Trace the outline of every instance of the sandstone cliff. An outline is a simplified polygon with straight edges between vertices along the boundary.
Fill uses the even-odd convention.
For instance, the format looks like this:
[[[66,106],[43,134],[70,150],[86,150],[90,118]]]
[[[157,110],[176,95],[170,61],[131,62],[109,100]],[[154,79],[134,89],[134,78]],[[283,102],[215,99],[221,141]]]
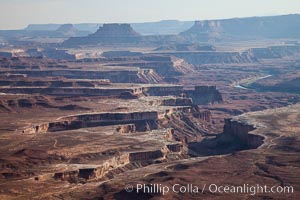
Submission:
[[[229,135],[231,137],[237,138],[240,142],[245,148],[256,148],[263,144],[264,138],[265,137],[258,135],[254,135],[250,133],[257,128],[255,128],[256,125],[250,123],[250,124],[246,122],[236,121],[233,119],[225,119],[224,132],[225,135]]]
[[[192,98],[194,104],[198,105],[201,104],[208,104],[222,102],[223,100],[221,93],[219,92],[215,86],[195,86],[195,89],[193,90],[186,90],[185,93],[187,97]]]

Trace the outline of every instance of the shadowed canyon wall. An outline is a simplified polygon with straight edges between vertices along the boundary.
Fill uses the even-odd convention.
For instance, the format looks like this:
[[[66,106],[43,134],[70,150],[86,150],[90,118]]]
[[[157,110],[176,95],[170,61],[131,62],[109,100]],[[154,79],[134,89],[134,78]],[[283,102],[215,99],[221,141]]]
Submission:
[[[235,121],[231,119],[225,119],[224,132],[225,135],[234,136],[232,137],[236,138],[244,145],[248,148],[253,149],[251,148],[256,148],[262,145],[264,141],[264,137],[259,135],[251,134],[250,132],[256,129],[253,125],[251,125],[241,122]]]

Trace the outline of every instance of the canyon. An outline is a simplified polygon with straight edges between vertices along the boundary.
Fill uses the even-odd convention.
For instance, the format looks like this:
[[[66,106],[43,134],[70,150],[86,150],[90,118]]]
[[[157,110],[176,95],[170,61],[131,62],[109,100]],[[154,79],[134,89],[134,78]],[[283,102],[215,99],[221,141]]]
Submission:
[[[175,199],[299,199],[299,137],[300,97],[299,90],[300,71],[299,15],[282,16],[216,20],[202,20],[194,22],[167,21],[146,23],[120,24],[68,24],[30,25],[23,30],[9,31],[0,31],[3,42],[0,51],[0,199]],[[295,193],[285,194],[261,193],[254,196],[245,193],[237,194],[222,194],[205,191],[200,194],[184,193],[137,193],[136,184],[186,185],[191,184],[200,186],[212,184],[225,185],[242,185],[246,180],[249,185],[258,184],[272,186],[293,186]],[[124,189],[127,184],[132,185],[133,192],[128,192]]]

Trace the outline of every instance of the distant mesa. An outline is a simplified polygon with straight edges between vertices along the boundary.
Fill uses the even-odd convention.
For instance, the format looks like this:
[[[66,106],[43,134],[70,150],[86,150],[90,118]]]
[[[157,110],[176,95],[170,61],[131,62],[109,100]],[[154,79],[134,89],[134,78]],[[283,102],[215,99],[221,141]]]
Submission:
[[[0,30],[0,36],[5,39],[10,38],[16,38],[29,37],[34,38],[38,37],[43,38],[61,38],[66,39],[70,37],[76,37],[65,42],[64,45],[74,46],[79,45],[94,45],[106,43],[111,44],[129,43],[134,44],[136,43],[144,45],[146,44],[153,45],[173,44],[177,42],[191,43],[213,41],[225,41],[254,39],[277,38],[291,39],[300,38],[300,14],[261,17],[256,17],[238,18],[214,20],[203,20],[194,22],[190,21],[183,21],[169,20],[157,22],[134,23],[132,26],[128,24],[114,24],[86,23],[73,25],[69,24],[62,25],[58,24],[33,24],[24,29],[18,30]],[[97,30],[100,25],[101,27]]]
[[[111,24],[105,24],[97,30],[94,34],[90,35],[91,37],[110,38],[135,38],[140,36],[140,34],[133,30],[133,29],[130,24],[120,24],[115,23]]]
[[[196,21],[192,27],[188,30],[179,34],[184,36],[193,37],[197,39],[207,40],[212,38],[215,39],[228,39],[232,38],[237,39],[242,39],[269,38],[300,38],[300,14],[294,14],[292,15],[273,16],[267,17],[260,17],[238,18],[227,19],[217,20],[212,20]]]
[[[76,28],[71,24],[64,24],[62,25],[55,31],[59,32],[63,32],[76,31]]]
[[[188,30],[181,33],[183,35],[194,34],[205,33],[220,32],[222,29],[221,23],[220,21],[216,21],[207,20],[203,21],[195,21],[194,25],[189,29]]]
[[[61,34],[65,36],[71,37],[72,36],[76,36],[78,31],[72,24],[64,24],[60,26],[56,31],[56,33]]]
[[[112,24],[105,24],[98,29],[95,33],[85,37],[74,37],[69,39],[64,42],[64,45],[82,45],[97,44],[101,44],[122,43],[135,43],[140,41],[141,39],[141,35],[135,31],[133,29],[130,24],[120,24],[114,23]]]
[[[141,35],[134,30],[129,24],[105,24],[98,29],[95,33],[84,37],[73,37],[63,43],[64,46],[92,45],[103,44],[119,44],[166,45],[177,43],[195,43],[200,42],[243,40],[265,38],[300,38],[300,15],[282,15],[284,16],[260,17],[238,18],[216,20],[209,20],[195,21],[193,26],[177,35]]]
[[[26,31],[55,31],[59,29],[63,24],[30,24],[23,30]],[[78,24],[72,24],[76,30],[88,33],[87,35],[96,31],[101,24],[97,23],[82,23]]]
[[[205,20],[203,21],[195,21],[194,25],[189,29],[179,34],[182,36],[187,37],[193,40],[202,41],[208,41],[212,39],[216,40],[219,39],[225,35],[223,28],[221,24],[221,21]]]
[[[62,38],[67,38],[77,36],[85,36],[89,34],[89,32],[85,31],[79,30],[72,24],[63,24],[54,31],[53,32],[53,38],[54,36]]]
[[[64,24],[59,26],[55,25],[44,25],[46,26],[39,25],[30,25],[26,28],[21,30],[8,30],[0,31],[0,36],[6,38],[20,38],[25,37],[38,38],[36,37],[45,38],[61,38],[65,39],[74,36],[85,36],[89,34],[90,32],[79,30],[74,27],[74,25],[70,24]],[[41,30],[34,29],[36,28],[34,27],[39,27],[42,26]],[[52,30],[55,26],[57,28],[53,30]],[[49,26],[48,30],[47,26]]]

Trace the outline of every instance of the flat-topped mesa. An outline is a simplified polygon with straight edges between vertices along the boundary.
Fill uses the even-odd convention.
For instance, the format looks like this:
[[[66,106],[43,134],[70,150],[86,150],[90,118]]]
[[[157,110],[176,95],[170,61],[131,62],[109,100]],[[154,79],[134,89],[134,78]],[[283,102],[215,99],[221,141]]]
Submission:
[[[96,31],[95,33],[85,37],[74,37],[67,40],[62,44],[67,46],[80,45],[86,45],[105,44],[119,44],[119,43],[123,44],[131,43],[135,43],[139,42],[142,38],[140,34],[133,30],[133,29],[130,24],[120,24],[115,23],[111,24],[105,24]]]
[[[132,124],[135,126],[124,127],[124,132],[146,131],[147,130],[157,129],[158,112],[153,111],[147,111],[143,112],[119,113],[92,113],[76,115],[72,115],[60,118],[59,120],[42,124],[30,126],[24,129],[22,133],[29,134],[40,134],[48,132],[54,132],[68,130],[73,130],[83,128],[103,126],[120,125],[128,124]]]
[[[133,30],[133,29],[130,24],[120,24],[114,23],[112,24],[105,24],[97,30],[94,34],[90,35],[91,37],[110,38],[116,38],[120,37],[122,38],[139,37],[140,35],[140,34]]]
[[[79,87],[71,87],[76,84],[70,81],[68,82],[51,81],[49,82],[32,82],[34,83],[28,82],[29,85],[36,84],[52,84],[49,86],[45,85],[42,87],[37,86],[27,87],[1,87],[0,92],[8,93],[31,94],[37,93],[50,95],[61,96],[111,96],[115,97],[128,99],[129,98],[136,98],[140,95],[157,96],[177,96],[171,98],[168,100],[159,102],[162,105],[172,105],[179,106],[195,104],[207,104],[217,102],[222,102],[222,96],[218,90],[214,87],[206,86],[199,86],[194,90],[184,90],[182,85],[159,85],[135,86],[121,87],[110,85],[108,81],[106,87],[96,87],[97,85],[101,85],[101,83],[96,81],[89,83],[90,82],[78,81],[75,83],[79,85]],[[3,84],[10,86],[11,82],[1,82],[0,80],[0,85]],[[154,81],[152,78],[147,81]],[[147,79],[144,75],[143,78]],[[148,78],[151,76],[147,76]]]

